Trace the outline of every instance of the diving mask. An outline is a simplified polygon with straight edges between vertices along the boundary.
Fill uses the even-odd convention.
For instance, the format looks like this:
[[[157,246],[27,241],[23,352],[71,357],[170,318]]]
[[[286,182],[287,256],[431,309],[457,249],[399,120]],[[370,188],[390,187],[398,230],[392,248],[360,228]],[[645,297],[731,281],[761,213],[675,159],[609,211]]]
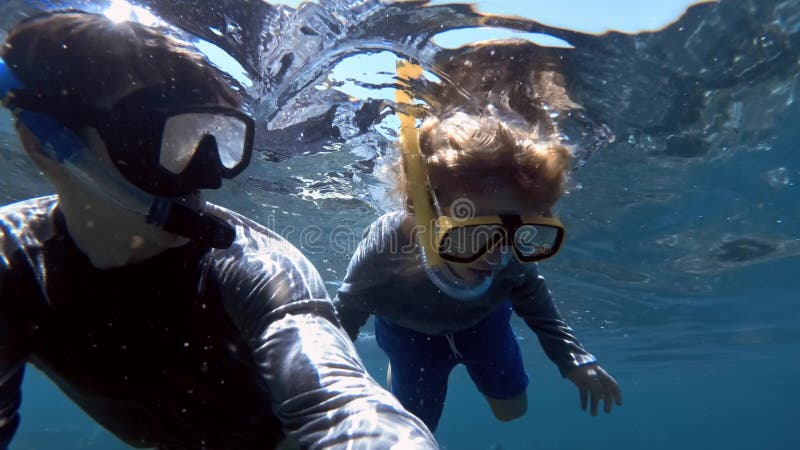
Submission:
[[[561,247],[565,234],[563,225],[557,218],[541,216],[495,215],[491,216],[481,216],[465,219],[448,216],[439,216],[436,221],[435,234],[435,249],[443,260],[453,263],[468,264],[474,263],[499,246],[510,246],[513,250],[517,260],[523,263],[535,262],[553,256]]]
[[[68,128],[94,127],[106,145],[109,156],[118,170],[132,183],[152,195],[168,197],[184,195],[199,189],[213,189],[221,187],[221,178],[232,178],[245,169],[250,162],[254,137],[254,120],[239,110],[220,106],[158,107],[163,101],[163,86],[157,85],[134,92],[107,108],[97,108],[65,101],[62,96],[41,94],[28,89],[13,89],[13,107],[54,117]]]
[[[127,180],[128,170],[120,170],[126,179],[92,155],[85,140],[73,131],[74,126],[95,126],[107,142],[107,148],[117,168],[126,165],[126,160],[120,160],[120,148],[114,148],[113,142],[124,138],[125,132],[115,136],[109,134],[114,124],[124,117],[136,119],[124,111],[76,109],[73,116],[60,99],[52,99],[55,103],[49,104],[46,97],[40,97],[25,88],[0,58],[0,99],[40,142],[40,148],[44,155],[61,164],[82,184],[107,198],[119,207],[145,217],[146,222],[172,233],[218,248],[228,248],[236,236],[233,227],[221,219],[203,212],[204,203],[199,196],[199,189],[218,186],[222,175],[232,175],[243,169],[249,161],[252,142],[252,120],[241,119],[243,133],[238,152],[231,149],[229,160],[215,154],[223,169],[191,168],[214,158],[214,147],[218,148],[216,137],[203,131],[214,131],[217,136],[226,136],[201,116],[215,111],[194,109],[182,111],[200,119],[192,124],[201,126],[193,130],[168,124],[170,118],[181,117],[181,114],[153,114],[149,119],[151,126],[142,130],[145,135],[135,138],[126,148],[131,152],[126,157],[136,156],[140,166],[132,165],[141,169],[159,164],[162,170],[184,179],[176,181],[177,187],[167,185],[170,178],[144,175]],[[155,162],[145,147],[152,142],[157,134],[162,144],[158,149],[159,161]],[[240,117],[242,113],[229,113],[223,117]],[[181,145],[180,137],[189,141],[189,145]],[[189,125],[186,119],[178,119],[180,124]],[[197,137],[196,145],[191,144],[191,136]]]

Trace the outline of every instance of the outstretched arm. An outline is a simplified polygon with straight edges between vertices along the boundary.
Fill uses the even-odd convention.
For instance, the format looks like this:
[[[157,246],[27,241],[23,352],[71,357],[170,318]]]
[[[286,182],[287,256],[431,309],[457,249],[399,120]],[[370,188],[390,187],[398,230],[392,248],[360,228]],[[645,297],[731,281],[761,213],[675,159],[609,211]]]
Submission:
[[[318,450],[338,448],[399,449],[438,449],[433,436],[421,421],[406,411],[394,397],[371,378],[362,364],[352,343],[337,321],[336,314],[321,278],[310,262],[293,247],[265,229],[260,236],[247,229],[239,229],[237,233],[241,237],[235,246],[216,258],[214,264],[229,316],[249,341],[254,359],[272,402],[272,408],[290,437],[296,440],[303,449]]]
[[[421,421],[406,411],[392,395],[383,389],[368,375],[351,342],[342,330],[330,320],[318,315],[306,314],[288,314],[269,326],[256,353],[261,362],[273,401],[273,407],[288,433],[300,443],[301,448],[316,449],[351,448],[388,449],[392,448],[429,449],[438,448],[432,435]]]
[[[550,359],[558,366],[561,373],[576,385],[580,394],[581,409],[586,410],[591,399],[591,414],[596,415],[599,402],[603,399],[605,412],[610,413],[613,404],[622,405],[621,392],[617,383],[597,362],[596,358],[585,350],[574,335],[571,329],[561,316],[543,279],[533,263],[525,267],[524,282],[516,288],[514,299],[514,309],[537,334],[543,348]]]
[[[398,264],[397,257],[398,250],[405,241],[401,241],[402,234],[398,231],[402,215],[385,215],[372,223],[365,231],[360,242],[349,263],[347,272],[342,283],[339,287],[334,303],[339,321],[354,342],[360,329],[372,313],[376,310],[383,300],[382,292],[385,287],[384,283],[395,278],[397,270],[402,270],[402,264]]]
[[[352,341],[356,340],[360,329],[366,322],[370,315],[370,303],[372,299],[369,292],[376,279],[375,262],[376,253],[374,247],[374,237],[370,237],[369,230],[358,246],[350,261],[347,272],[342,283],[338,289],[334,304],[339,321],[346,331]]]
[[[585,350],[574,335],[573,331],[562,317],[543,278],[539,274],[535,264],[527,264],[523,266],[525,272],[521,282],[514,288],[513,297],[513,306],[516,313],[523,318],[528,325],[536,334],[546,354],[558,367],[562,376],[566,376],[569,371],[577,367],[588,364],[596,363],[596,358]]]

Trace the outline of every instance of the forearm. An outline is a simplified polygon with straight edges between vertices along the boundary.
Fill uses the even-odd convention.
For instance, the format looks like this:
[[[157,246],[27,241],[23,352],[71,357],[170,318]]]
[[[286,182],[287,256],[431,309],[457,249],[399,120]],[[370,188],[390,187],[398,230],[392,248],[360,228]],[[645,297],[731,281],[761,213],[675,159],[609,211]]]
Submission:
[[[582,365],[596,362],[596,358],[585,350],[570,327],[561,315],[543,278],[537,275],[531,278],[515,297],[514,306],[515,310],[526,322],[531,329],[536,333],[542,347],[549,359],[557,365],[562,375],[566,375],[569,370]]]
[[[596,358],[586,351],[575,336],[573,331],[563,319],[546,318],[539,319],[525,319],[530,328],[535,332],[546,355],[556,365],[563,377],[572,369],[579,366],[596,362]]]
[[[339,327],[324,318],[304,314],[286,316],[270,325],[262,339],[263,344],[257,351],[258,360],[263,362],[264,374],[272,396],[274,409],[288,434],[297,439],[303,449],[355,448],[388,449],[400,443],[416,449],[434,449],[438,448],[431,434],[421,421],[406,411],[392,395],[380,387],[366,372],[351,342]]]

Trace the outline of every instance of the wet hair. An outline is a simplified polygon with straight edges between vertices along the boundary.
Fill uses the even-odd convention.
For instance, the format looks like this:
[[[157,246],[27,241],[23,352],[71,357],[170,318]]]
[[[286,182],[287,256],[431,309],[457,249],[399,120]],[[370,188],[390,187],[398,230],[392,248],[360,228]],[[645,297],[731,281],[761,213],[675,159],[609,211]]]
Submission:
[[[29,88],[44,96],[92,106],[107,106],[123,93],[131,93],[139,87],[162,86],[161,93],[156,99],[160,106],[218,104],[222,101],[236,107],[240,106],[241,98],[220,73],[187,43],[169,36],[158,29],[133,22],[116,23],[102,15],[71,10],[46,13],[23,20],[11,30],[0,53],[17,78]]]
[[[541,136],[558,133],[552,115],[582,107],[570,98],[562,72],[560,50],[536,45],[529,41],[518,39],[484,41],[441,53],[436,63],[437,70],[444,75],[448,82],[440,84],[433,89],[428,98],[433,114],[442,117],[456,109],[477,115],[485,115],[488,107],[512,113],[527,121],[527,127],[532,128]]]
[[[510,186],[536,207],[551,208],[561,197],[571,164],[572,150],[563,144],[554,115],[581,107],[570,99],[559,66],[559,57],[548,49],[523,40],[484,41],[452,51],[444,51],[435,66],[446,82],[431,86],[421,94],[430,106],[430,115],[423,123],[419,132],[420,146],[432,184],[441,190],[451,184],[487,192],[499,184]],[[402,163],[395,167],[396,182],[395,193],[408,203],[407,181]]]
[[[553,206],[562,195],[571,160],[571,150],[551,136],[540,136],[536,131],[522,128],[510,122],[494,116],[478,116],[458,111],[440,119],[432,117],[425,120],[419,132],[420,148],[433,188],[446,189],[448,185],[457,185],[488,192],[498,184],[510,185],[533,205],[547,209]],[[397,190],[408,199],[405,170],[399,169]]]

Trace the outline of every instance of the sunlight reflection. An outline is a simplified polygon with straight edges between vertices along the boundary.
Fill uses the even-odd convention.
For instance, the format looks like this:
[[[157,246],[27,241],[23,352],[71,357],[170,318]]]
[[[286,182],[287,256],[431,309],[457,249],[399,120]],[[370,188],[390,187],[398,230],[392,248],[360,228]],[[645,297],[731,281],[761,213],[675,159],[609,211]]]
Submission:
[[[158,18],[145,8],[133,5],[123,0],[111,0],[110,5],[103,14],[114,22],[131,21],[138,22],[148,26],[162,25],[163,24]]]

